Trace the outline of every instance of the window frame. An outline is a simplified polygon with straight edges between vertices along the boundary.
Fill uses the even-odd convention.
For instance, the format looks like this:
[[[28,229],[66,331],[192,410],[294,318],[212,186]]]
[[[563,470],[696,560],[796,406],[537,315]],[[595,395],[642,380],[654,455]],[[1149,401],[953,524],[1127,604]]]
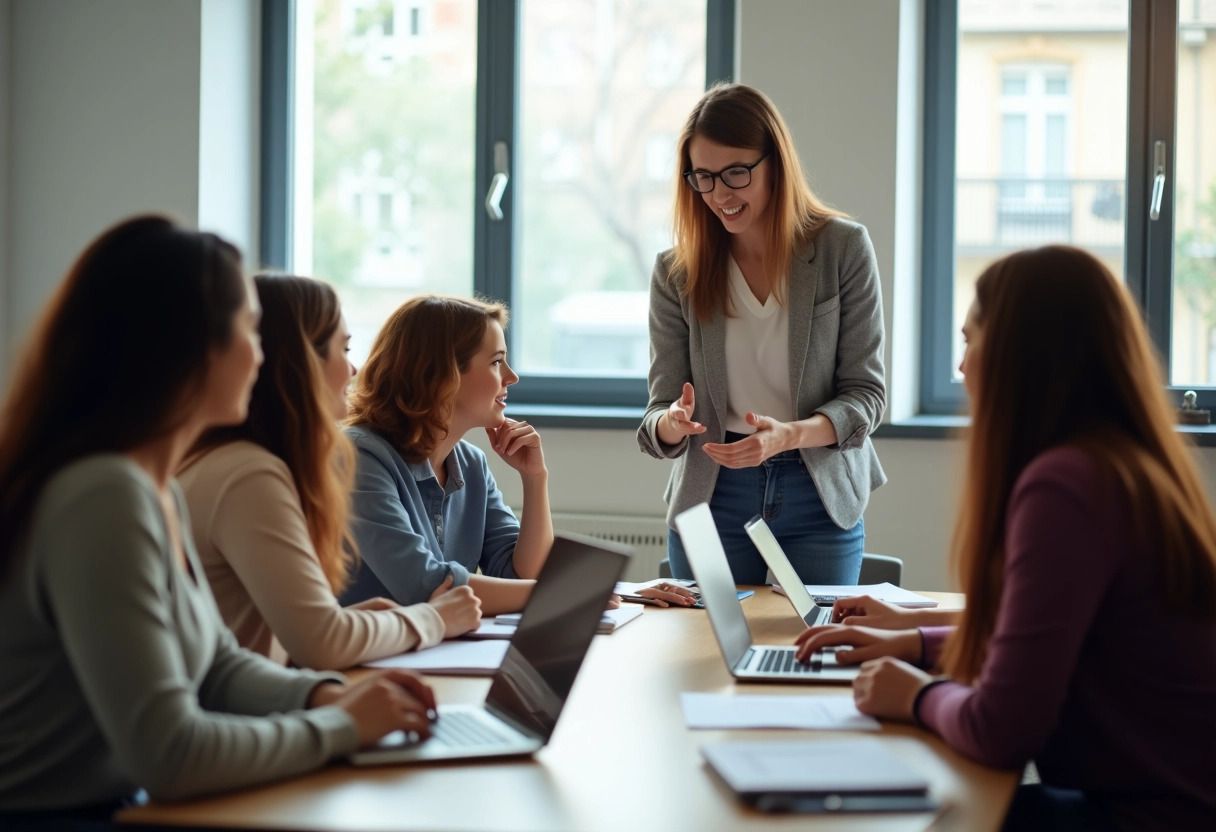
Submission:
[[[483,205],[495,172],[494,143],[504,141],[509,149],[508,171],[517,171],[515,151],[518,139],[516,119],[520,104],[520,38],[521,0],[481,0],[478,4],[474,200],[476,214],[473,234],[474,294],[500,300],[513,307],[517,298],[514,271],[517,236],[514,181],[509,181],[501,200],[502,220],[491,221]],[[262,11],[260,201],[260,262],[265,268],[291,269],[293,182],[292,98],[296,21],[296,0],[263,0]],[[647,380],[643,377],[526,374],[512,389],[513,414],[533,409],[553,420],[576,425],[584,408],[588,426],[626,415],[632,418],[640,414],[648,402]],[[717,81],[733,81],[735,61],[736,0],[706,0],[706,87]],[[518,355],[518,330],[508,328],[508,349]]]
[[[1124,261],[1125,283],[1140,306],[1154,345],[1165,362],[1168,395],[1178,407],[1187,388],[1197,391],[1199,408],[1216,409],[1216,387],[1184,387],[1169,385],[1173,291],[1175,156],[1177,95],[1178,3],[1129,0],[1128,51],[1129,66]],[[955,161],[958,45],[958,0],[927,0],[925,14],[923,206],[920,412],[927,414],[957,414],[967,407],[962,384],[953,380],[953,313],[955,270]],[[1153,178],[1152,148],[1156,141],[1166,142],[1165,185],[1158,221],[1149,221],[1148,208]]]

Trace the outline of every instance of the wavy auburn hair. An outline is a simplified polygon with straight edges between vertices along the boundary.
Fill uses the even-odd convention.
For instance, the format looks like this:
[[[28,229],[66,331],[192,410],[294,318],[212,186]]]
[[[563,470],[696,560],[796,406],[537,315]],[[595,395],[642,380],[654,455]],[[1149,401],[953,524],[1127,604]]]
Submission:
[[[311,540],[327,579],[336,596],[345,589],[357,558],[357,549],[348,525],[349,496],[354,483],[354,449],[332,416],[323,363],[330,357],[330,341],[340,325],[342,311],[335,291],[323,282],[305,277],[263,274],[254,278],[262,309],[260,328],[264,361],[252,394],[247,419],[240,426],[216,428],[202,437],[188,457],[187,466],[220,445],[242,440],[256,444],[284,460],[294,480]]]
[[[1160,596],[1172,614],[1216,615],[1216,523],[1193,459],[1176,430],[1174,413],[1165,393],[1163,373],[1136,306],[1122,284],[1092,255],[1071,247],[1053,246],[1011,254],[990,266],[976,282],[976,322],[980,328],[979,348],[969,369],[976,377],[963,495],[952,546],[952,559],[968,601],[960,625],[947,645],[942,664],[952,677],[972,683],[979,675],[996,621],[1003,592],[1007,504],[1020,474],[1039,454],[1059,445],[1077,446],[1088,454],[1125,496],[1139,546],[1154,557]]]
[[[115,225],[92,242],[73,264],[20,353],[21,357],[0,413],[0,581],[10,577],[40,493],[49,479],[61,468],[84,457],[104,452],[121,453],[173,433],[187,421],[201,393],[213,353],[230,345],[235,317],[247,300],[239,250],[215,235],[182,228],[164,216],[139,216]]]
[[[500,303],[429,294],[409,299],[393,313],[377,335],[368,358],[352,385],[348,424],[368,427],[388,440],[405,460],[416,463],[426,459],[448,432],[449,418],[464,373],[482,346],[487,328],[492,320],[506,329],[509,311]]]
[[[748,149],[770,154],[763,164],[770,165],[771,194],[767,209],[766,271],[777,278],[772,290],[780,303],[785,302],[793,253],[812,238],[830,218],[847,216],[821,201],[809,187],[790,133],[772,101],[760,91],[742,84],[719,83],[711,87],[693,108],[678,139],[674,225],[675,238],[671,272],[681,283],[681,296],[688,297],[699,320],[706,321],[716,312],[730,313],[728,271],[731,235],[701,197],[683,181],[683,174],[691,169],[690,144],[697,135],[726,147]]]

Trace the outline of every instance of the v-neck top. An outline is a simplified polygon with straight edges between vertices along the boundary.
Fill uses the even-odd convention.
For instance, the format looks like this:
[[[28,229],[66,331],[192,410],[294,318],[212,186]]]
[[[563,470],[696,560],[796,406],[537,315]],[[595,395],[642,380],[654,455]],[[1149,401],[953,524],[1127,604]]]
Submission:
[[[744,418],[749,411],[781,421],[793,421],[795,417],[789,382],[789,309],[771,293],[763,304],[754,295],[735,259],[731,256],[729,263],[731,314],[725,321],[725,357],[728,397],[725,430],[749,435],[755,431]]]

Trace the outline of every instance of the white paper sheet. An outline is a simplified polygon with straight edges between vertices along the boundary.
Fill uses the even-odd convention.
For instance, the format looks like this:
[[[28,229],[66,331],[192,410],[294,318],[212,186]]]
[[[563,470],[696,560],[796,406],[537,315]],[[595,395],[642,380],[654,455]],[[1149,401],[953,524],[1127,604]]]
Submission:
[[[402,668],[440,675],[492,675],[502,663],[510,642],[503,640],[485,640],[481,641],[446,641],[425,650],[406,653],[367,663],[369,667],[386,668]]]
[[[687,726],[691,729],[747,729],[778,728],[859,731],[878,731],[880,726],[877,720],[861,714],[856,708],[850,695],[783,695],[717,694],[694,692],[682,692],[681,703]]]
[[[939,606],[937,601],[886,582],[880,584],[868,585],[806,585],[807,590],[819,605],[826,606],[831,605],[838,598],[867,595],[890,604],[907,608],[929,608]],[[785,595],[784,589],[775,584],[770,571],[768,577],[769,583],[774,583],[773,591]]]

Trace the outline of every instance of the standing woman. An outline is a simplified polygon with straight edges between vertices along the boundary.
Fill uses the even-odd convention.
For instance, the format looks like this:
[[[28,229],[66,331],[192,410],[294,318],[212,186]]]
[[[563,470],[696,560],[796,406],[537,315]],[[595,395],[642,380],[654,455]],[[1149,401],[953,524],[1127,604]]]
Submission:
[[[856,584],[864,547],[863,514],[870,492],[886,480],[869,437],[884,413],[883,329],[879,276],[867,230],[821,202],[809,188],[786,127],[771,101],[757,90],[737,83],[713,86],[691,112],[679,140],[675,228],[676,246],[658,256],[651,282],[649,404],[637,435],[641,450],[655,457],[676,459],[667,490],[668,518],[708,500],[737,583],[762,584],[767,567],[743,530],[744,523],[758,514],[766,519],[804,583]],[[678,535],[669,530],[668,551],[674,577],[693,577]]]
[[[279,662],[320,669],[339,669],[438,643],[477,627],[480,618],[477,600],[469,589],[440,587],[432,601],[403,607],[386,598],[371,598],[352,608],[342,608],[335,597],[347,587],[357,555],[347,522],[354,467],[354,448],[337,425],[347,416],[346,388],[355,370],[346,357],[350,338],[336,293],[327,284],[305,277],[262,275],[254,279],[262,310],[260,330],[265,359],[253,390],[248,415],[241,425],[214,428],[200,439],[179,476],[188,503],[200,558],[223,617],[242,645]]]
[[[312,770],[400,728],[429,733],[426,711],[435,704],[427,686],[403,671],[377,674],[347,690],[341,676],[286,669],[239,647],[219,616],[193,546],[184,500],[171,475],[203,430],[243,421],[260,360],[257,300],[242,274],[238,250],[214,235],[185,230],[160,217],[140,217],[117,225],[92,243],[73,266],[30,342],[0,414],[0,829],[103,829],[114,810],[143,786],[156,799],[181,799],[210,792],[235,789]]]

